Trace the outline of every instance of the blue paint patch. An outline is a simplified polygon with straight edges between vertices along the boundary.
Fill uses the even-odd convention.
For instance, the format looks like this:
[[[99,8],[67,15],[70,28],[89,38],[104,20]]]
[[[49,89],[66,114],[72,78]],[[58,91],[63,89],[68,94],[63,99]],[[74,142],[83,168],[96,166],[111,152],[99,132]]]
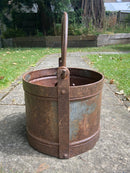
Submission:
[[[86,115],[87,116],[91,114],[95,111],[96,107],[96,103],[95,102],[90,105],[87,105],[88,100],[83,100],[85,101],[80,101],[70,102],[70,126],[69,124],[70,128],[70,138],[69,136],[70,140],[71,140],[75,139],[78,133],[79,129],[79,122],[83,120],[83,115]]]
[[[29,81],[31,77],[30,74],[28,74],[25,76],[25,80],[28,82]]]

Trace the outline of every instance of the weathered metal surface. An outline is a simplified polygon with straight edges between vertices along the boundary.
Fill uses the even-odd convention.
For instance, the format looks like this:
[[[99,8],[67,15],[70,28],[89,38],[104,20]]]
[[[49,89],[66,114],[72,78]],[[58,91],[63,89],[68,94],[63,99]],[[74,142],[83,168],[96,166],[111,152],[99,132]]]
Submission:
[[[96,72],[91,70],[74,68],[69,68],[70,74],[70,96],[69,100],[71,101],[74,100],[79,100],[91,97],[101,92],[103,85],[103,78],[102,74]],[[57,98],[57,88],[53,86],[55,86],[55,81],[57,84],[57,68],[48,69],[44,69],[36,71],[33,71],[29,73],[26,73],[23,77],[24,80],[23,81],[24,88],[26,91],[27,92],[33,95],[37,95],[44,98],[44,99],[48,99],[50,98],[56,100]],[[48,84],[46,84],[45,82],[48,77],[51,77],[50,83]],[[41,80],[44,80],[44,83],[43,81]],[[92,75],[92,80],[91,78]]]
[[[68,29],[66,31],[67,21],[67,16],[66,12],[63,19],[63,30],[62,45],[62,56],[59,60],[59,68],[45,69],[34,71],[27,73],[23,76],[23,86],[25,93],[26,114],[27,120],[27,125],[26,125],[29,144],[41,152],[61,158],[69,158],[86,151],[92,148],[95,144],[99,137],[100,129],[100,119],[101,97],[102,90],[103,84],[103,75],[97,72],[91,70],[74,68],[69,68],[65,67],[66,63],[67,38],[66,36]]]
[[[45,153],[52,155],[54,155],[56,151],[57,151],[58,154],[58,124],[57,105],[57,101],[49,99],[50,100],[47,100],[42,97],[40,97],[36,95],[32,95],[28,93],[25,93],[26,112],[26,125],[28,137],[29,142],[32,146],[40,151],[42,151]],[[55,149],[55,150],[53,149],[54,147]]]
[[[59,66],[66,66],[66,62],[67,48],[68,33],[68,16],[66,12],[65,12],[62,19],[62,28],[61,43],[61,58],[59,60]]]
[[[64,105],[65,101],[68,101],[70,109],[69,113],[69,126],[64,123],[59,126],[59,122],[60,118],[58,116],[62,118],[63,112],[59,115],[58,111],[58,99],[57,86],[55,86],[55,81],[57,84],[56,75],[56,71],[59,69],[49,69],[31,72],[24,75],[23,80],[23,85],[25,92],[26,113],[27,117],[27,130],[29,142],[33,147],[42,152],[50,155],[62,158],[64,157],[59,156],[59,129],[66,126],[66,131],[70,130],[69,141],[69,153],[67,156],[71,157],[86,151],[94,146],[99,137],[100,117],[101,99],[101,95],[103,83],[103,76],[96,72],[88,70],[71,68],[70,71],[70,76],[69,97],[69,101],[63,96],[65,92],[64,87],[67,87],[63,85],[60,89],[63,94],[60,99],[63,101],[59,105],[62,105],[61,108],[62,111],[69,111],[64,108],[65,104]],[[51,83],[47,88],[48,82],[48,76],[52,77]],[[64,144],[65,135],[60,135],[64,140],[60,142]],[[83,76],[79,76],[80,73]],[[76,84],[73,86],[74,82]],[[68,119],[68,117],[63,117]],[[40,77],[38,78],[39,73]],[[64,120],[61,122],[65,122]]]
[[[65,66],[64,68],[63,66],[58,69],[58,82],[57,86],[58,94],[58,115],[59,137],[59,158],[69,158],[69,93],[70,79],[70,75],[69,71]]]

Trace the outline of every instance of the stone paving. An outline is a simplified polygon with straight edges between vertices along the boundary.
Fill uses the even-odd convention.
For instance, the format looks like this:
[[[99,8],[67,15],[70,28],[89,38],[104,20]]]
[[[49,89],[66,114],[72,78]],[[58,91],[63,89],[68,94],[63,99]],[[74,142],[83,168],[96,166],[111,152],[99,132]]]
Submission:
[[[29,146],[26,136],[26,132],[25,128],[26,126],[24,98],[24,93],[22,87],[21,76],[11,87],[5,90],[0,93],[0,173],[130,173],[130,136],[129,138],[130,131],[130,126],[129,113],[124,105],[112,91],[107,83],[104,84],[102,101],[101,122],[101,133],[100,138],[95,147],[91,150],[82,154],[67,160],[59,159],[38,152]],[[76,52],[78,53],[68,53],[67,62],[67,66],[82,68],[89,68],[88,64],[80,57],[88,54],[84,53]],[[40,61],[34,69],[38,69],[56,67],[58,66],[58,60],[59,54],[46,56],[43,61]]]

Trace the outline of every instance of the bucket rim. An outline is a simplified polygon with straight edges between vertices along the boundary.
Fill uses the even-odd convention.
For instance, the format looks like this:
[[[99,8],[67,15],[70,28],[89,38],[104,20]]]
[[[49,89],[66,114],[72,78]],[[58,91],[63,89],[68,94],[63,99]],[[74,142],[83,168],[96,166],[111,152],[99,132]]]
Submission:
[[[91,85],[99,83],[104,81],[104,75],[101,73],[95,70],[88,69],[82,68],[68,67],[69,71],[71,71],[71,69],[75,70],[79,70],[88,71],[92,73],[94,73],[99,75],[102,77],[100,79],[94,82],[87,84],[82,85],[70,86],[70,88],[76,88],[86,86],[91,86]],[[56,74],[57,73],[58,67],[54,67],[56,68],[49,68],[36,70],[27,72],[24,73],[22,77],[22,80],[27,83],[32,84],[30,85],[34,86],[32,85],[37,86],[48,88],[56,88],[56,86],[49,86],[39,85],[31,83],[25,79],[27,75],[29,75],[31,73],[39,72],[44,70],[48,70],[46,71],[51,70],[49,71],[54,70],[55,70]],[[57,74],[53,75],[51,76],[57,76]]]

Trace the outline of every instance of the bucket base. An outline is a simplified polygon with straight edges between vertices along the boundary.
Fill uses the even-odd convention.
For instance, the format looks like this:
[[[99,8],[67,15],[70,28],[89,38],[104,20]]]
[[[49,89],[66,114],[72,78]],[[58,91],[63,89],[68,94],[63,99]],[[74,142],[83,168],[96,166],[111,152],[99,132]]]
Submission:
[[[31,146],[40,152],[41,152],[48,155],[54,156],[60,158],[59,155],[59,144],[57,143],[50,142],[39,138],[35,136],[32,134],[27,130],[27,135],[29,143]],[[100,129],[97,130],[95,134],[90,137],[83,140],[70,143],[69,148],[69,156],[64,157],[67,159],[85,152],[93,148],[98,140],[99,138],[100,133]]]

